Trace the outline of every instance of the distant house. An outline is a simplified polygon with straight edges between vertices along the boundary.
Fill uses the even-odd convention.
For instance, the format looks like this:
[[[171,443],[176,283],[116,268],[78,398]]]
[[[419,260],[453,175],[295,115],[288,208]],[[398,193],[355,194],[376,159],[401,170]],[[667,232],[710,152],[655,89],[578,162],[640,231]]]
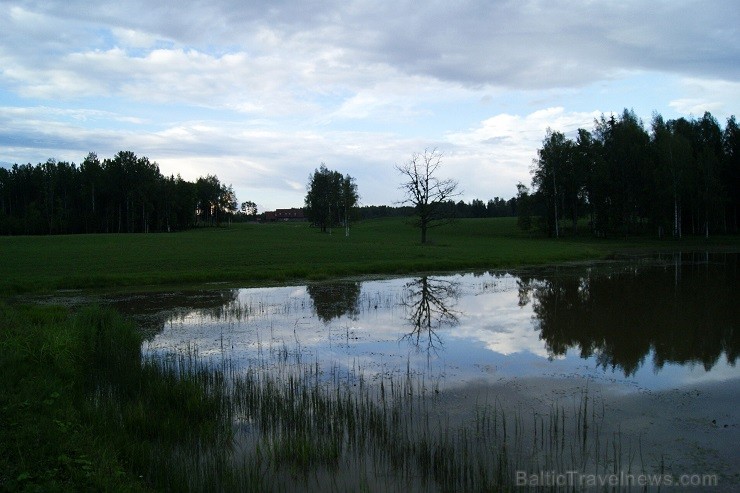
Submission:
[[[268,222],[283,221],[305,221],[306,219],[303,209],[297,208],[292,208],[288,209],[277,209],[274,211],[268,211],[264,213],[264,221]]]

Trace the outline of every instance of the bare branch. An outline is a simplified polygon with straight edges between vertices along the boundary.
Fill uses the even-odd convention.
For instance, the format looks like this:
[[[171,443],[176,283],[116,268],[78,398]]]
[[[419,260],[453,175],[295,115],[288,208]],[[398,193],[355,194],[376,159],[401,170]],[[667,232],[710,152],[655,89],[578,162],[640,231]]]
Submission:
[[[422,243],[426,243],[426,230],[437,222],[448,219],[444,213],[442,205],[451,198],[461,194],[457,191],[458,181],[451,179],[440,180],[436,174],[442,164],[443,154],[435,148],[431,149],[427,148],[423,154],[417,153],[412,154],[410,160],[401,166],[397,165],[396,169],[403,175],[406,181],[399,187],[404,193],[404,199],[399,203],[413,205],[418,219],[418,224],[421,229]]]

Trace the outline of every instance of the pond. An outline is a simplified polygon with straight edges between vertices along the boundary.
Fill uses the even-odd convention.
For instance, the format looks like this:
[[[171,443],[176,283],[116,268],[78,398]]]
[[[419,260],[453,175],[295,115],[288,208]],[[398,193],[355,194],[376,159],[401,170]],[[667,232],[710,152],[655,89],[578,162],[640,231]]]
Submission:
[[[722,490],[740,486],[740,425],[736,406],[740,399],[740,372],[736,366],[740,341],[740,311],[738,254],[683,253],[587,264],[521,270],[318,283],[296,286],[114,296],[106,300],[135,318],[147,334],[143,353],[160,358],[175,354],[197,354],[197,359],[215,368],[227,361],[230,375],[271,375],[284,383],[296,375],[301,386],[310,380],[336,394],[362,389],[376,404],[390,385],[408,385],[409,393],[423,399],[426,419],[438,423],[430,428],[480,428],[482,409],[492,406],[493,414],[514,422],[518,447],[502,470],[531,487],[550,486],[569,471],[578,470],[580,481],[604,479],[593,474],[655,473],[674,484],[713,478]],[[363,482],[357,484],[356,473],[317,466],[311,479],[297,480],[294,469],[281,489],[299,489],[329,481],[338,488],[380,487],[427,490],[480,487],[465,475],[440,477],[438,463],[432,463],[434,480],[420,480],[426,466],[417,459],[409,478],[398,473],[390,483],[380,479],[395,458],[386,456],[386,466],[377,466],[373,454],[346,460],[363,470]],[[253,415],[236,421],[242,425],[241,445],[244,451],[260,443]],[[558,452],[538,442],[544,435],[564,441]],[[565,463],[561,457],[577,455],[565,440],[578,442],[582,456]],[[571,474],[559,486],[579,485]],[[475,455],[488,446],[479,444],[469,450]],[[501,429],[485,440],[500,439]],[[602,463],[598,459],[601,448],[607,448]],[[428,446],[448,446],[430,439]],[[499,455],[479,460],[502,461]]]

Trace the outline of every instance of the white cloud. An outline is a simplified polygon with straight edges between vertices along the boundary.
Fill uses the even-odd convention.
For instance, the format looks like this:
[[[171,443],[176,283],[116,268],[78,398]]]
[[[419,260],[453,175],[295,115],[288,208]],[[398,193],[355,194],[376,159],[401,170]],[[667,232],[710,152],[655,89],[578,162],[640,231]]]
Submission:
[[[521,182],[528,186],[531,180],[529,170],[548,128],[568,134],[572,134],[579,128],[591,129],[595,119],[601,115],[601,111],[583,112],[567,112],[561,106],[536,111],[524,116],[508,114],[499,114],[482,121],[480,125],[463,132],[450,133],[446,138],[454,150],[448,159],[454,163],[457,175],[462,177],[460,183],[468,198],[490,198],[497,196],[507,199],[515,194],[517,182]]]
[[[707,112],[716,113],[724,109],[724,103],[716,100],[707,100],[699,98],[682,98],[670,102],[669,106],[679,113],[686,115],[700,116]]]
[[[457,309],[466,314],[463,323],[450,333],[450,337],[471,339],[483,342],[488,349],[498,354],[507,355],[518,353],[530,353],[546,359],[549,355],[532,322],[533,314],[531,306],[518,307],[518,294],[515,284],[506,289],[479,294],[474,297],[466,297]],[[511,285],[514,278],[508,278],[497,280],[504,286]]]
[[[692,78],[688,78],[681,81],[685,97],[673,100],[668,103],[670,107],[684,116],[701,117],[706,111],[723,120],[737,113],[740,103],[740,82]]]
[[[112,28],[112,34],[120,45],[124,47],[141,48],[149,48],[155,46],[159,39],[155,36],[135,29],[119,28]]]

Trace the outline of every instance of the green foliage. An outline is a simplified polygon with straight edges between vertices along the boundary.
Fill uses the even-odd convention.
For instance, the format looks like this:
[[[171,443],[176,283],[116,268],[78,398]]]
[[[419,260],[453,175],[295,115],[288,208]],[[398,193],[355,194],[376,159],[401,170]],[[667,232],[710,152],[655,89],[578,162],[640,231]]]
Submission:
[[[737,153],[737,126],[733,117],[728,120],[724,131],[709,112],[697,120],[676,119],[665,122],[659,114],[653,116],[651,135],[646,131],[642,123],[632,111],[625,110],[620,116],[603,117],[595,123],[593,134],[580,128],[575,141],[558,132],[548,131],[534,163],[531,198],[534,211],[549,236],[561,236],[564,232],[560,224],[564,219],[570,222],[573,235],[577,234],[578,219],[588,217],[591,233],[597,236],[625,236],[650,232],[660,237],[669,235],[678,238],[687,233],[709,236],[709,232],[738,233],[739,181]]]
[[[517,185],[517,192],[516,201],[518,210],[517,211],[517,225],[520,230],[525,231],[529,231],[532,227],[532,215],[533,201],[528,188],[520,182]]]
[[[312,224],[320,228],[324,232],[341,224],[347,226],[359,199],[356,183],[352,177],[329,169],[323,164],[310,176],[305,201],[307,217]]]

